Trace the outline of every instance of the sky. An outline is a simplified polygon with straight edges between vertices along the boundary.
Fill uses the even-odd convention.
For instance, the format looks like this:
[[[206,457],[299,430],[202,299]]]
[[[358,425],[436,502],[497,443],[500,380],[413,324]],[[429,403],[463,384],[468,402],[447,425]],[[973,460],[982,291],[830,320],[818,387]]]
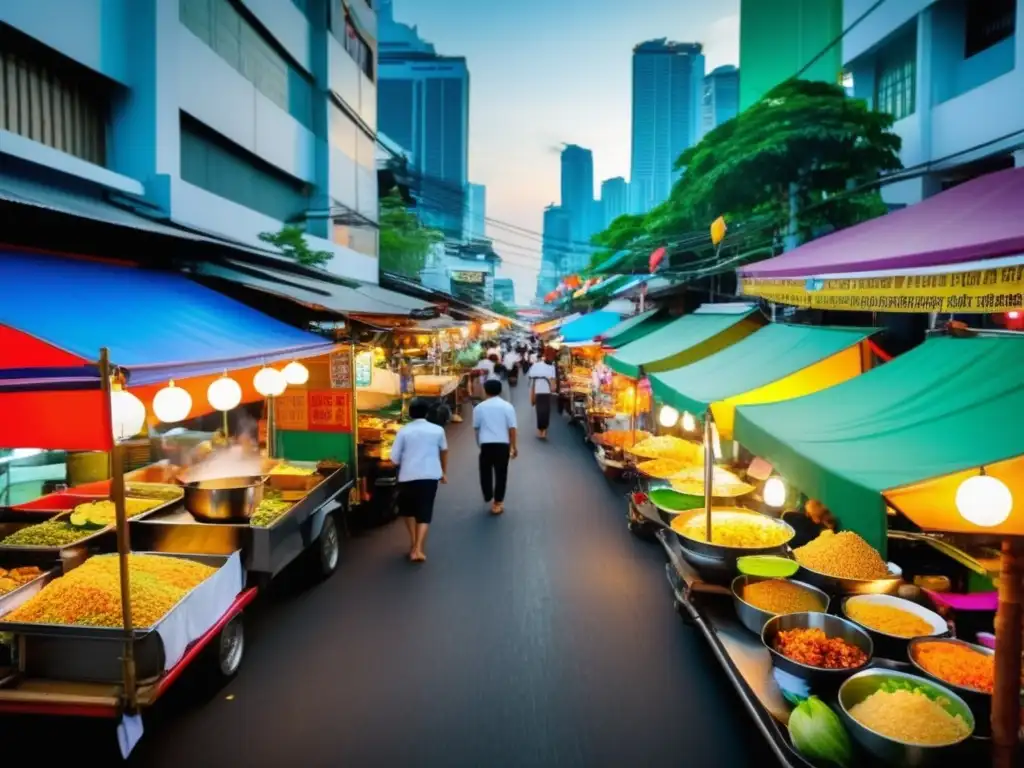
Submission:
[[[533,296],[539,262],[543,208],[559,199],[559,150],[562,143],[575,143],[594,151],[596,197],[601,180],[619,175],[629,179],[632,47],[643,40],[659,38],[704,44],[707,71],[724,64],[738,64],[739,36],[739,0],[454,0],[393,0],[395,20],[417,26],[421,37],[435,45],[438,54],[466,56],[470,76],[470,141],[469,180],[487,186],[487,216],[502,223],[487,222],[488,232],[504,262],[498,274],[515,279],[517,303],[527,303]],[[513,233],[502,224],[538,234]]]

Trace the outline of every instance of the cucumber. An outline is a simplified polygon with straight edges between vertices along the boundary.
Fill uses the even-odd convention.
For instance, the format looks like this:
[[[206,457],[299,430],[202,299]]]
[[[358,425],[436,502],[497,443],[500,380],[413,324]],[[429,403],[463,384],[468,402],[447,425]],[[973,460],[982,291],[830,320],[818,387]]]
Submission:
[[[89,522],[87,513],[83,511],[75,511],[70,516],[69,521],[71,525],[82,528],[89,527]]]

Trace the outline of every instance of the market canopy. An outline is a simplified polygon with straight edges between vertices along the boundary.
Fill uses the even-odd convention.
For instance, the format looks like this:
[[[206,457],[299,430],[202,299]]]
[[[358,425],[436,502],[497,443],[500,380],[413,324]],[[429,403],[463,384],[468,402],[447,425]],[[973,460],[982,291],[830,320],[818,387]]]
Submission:
[[[580,313],[571,314],[545,321],[535,324],[532,329],[533,334],[539,336],[550,333],[559,329],[565,325],[581,317]]]
[[[935,337],[886,364],[843,383],[808,396],[768,405],[742,406],[736,412],[736,437],[743,446],[768,460],[790,483],[830,508],[844,528],[854,530],[883,552],[886,540],[886,501],[922,528],[959,532],[1024,535],[1024,337],[1006,335],[968,338]],[[982,469],[1006,483],[1014,497],[1012,513],[1005,523],[984,530],[968,523],[958,513],[954,498],[959,482]]]
[[[626,319],[611,328],[598,338],[605,347],[619,348],[667,324],[671,319],[666,316],[659,315],[659,309],[653,309],[633,316]]]
[[[588,342],[619,323],[622,317],[618,312],[604,311],[596,311],[584,315],[569,323],[564,324],[560,330],[563,342],[567,343]]]
[[[1014,168],[977,178],[910,206],[813,241],[777,257],[743,267],[739,271],[743,293],[782,303],[825,309],[915,312],[992,313],[1024,308],[1024,221],[1018,212],[1024,196],[1024,168]]]
[[[653,394],[665,404],[694,414],[700,421],[710,409],[721,436],[732,438],[735,409],[741,405],[778,402],[813,393],[855,377],[864,371],[865,356],[860,344],[873,332],[869,329],[831,328],[802,325],[771,324],[714,354],[689,365],[650,376]]]
[[[606,358],[606,363],[614,372],[634,378],[687,365],[714,353],[754,332],[762,325],[756,310],[749,305],[721,304],[702,305],[695,313],[675,319],[662,327],[616,350],[614,354]]]

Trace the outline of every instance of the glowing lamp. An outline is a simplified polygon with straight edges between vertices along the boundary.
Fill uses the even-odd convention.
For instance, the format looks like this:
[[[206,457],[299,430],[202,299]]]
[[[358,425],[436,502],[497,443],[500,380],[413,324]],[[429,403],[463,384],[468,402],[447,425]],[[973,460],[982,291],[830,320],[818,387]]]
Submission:
[[[285,391],[288,382],[282,372],[270,367],[265,366],[256,373],[253,380],[253,385],[257,392],[265,397],[281,395]]]
[[[787,489],[783,480],[777,476],[773,476],[766,481],[763,490],[763,498],[766,505],[775,508],[780,508],[784,505],[787,495]]]
[[[210,384],[207,391],[208,402],[216,410],[226,412],[238,406],[242,398],[242,391],[240,385],[225,374]]]
[[[142,431],[145,424],[146,416],[145,405],[134,394],[122,389],[113,389],[110,394],[112,427],[114,440],[119,441],[132,437]]]
[[[190,394],[186,389],[176,386],[172,380],[169,385],[158,391],[154,397],[152,405],[154,414],[159,421],[166,424],[183,421],[189,415],[192,405],[192,399]]]
[[[1007,313],[1008,319],[1013,320],[1017,320],[1021,318],[1021,312],[1014,310]]]
[[[955,502],[960,515],[969,522],[980,527],[993,527],[1001,524],[1009,518],[1013,505],[1013,498],[1010,489],[999,479],[983,474],[969,478],[961,483],[956,492]]]
[[[696,430],[696,421],[693,415],[688,412],[683,412],[682,417],[682,429],[687,432],[692,432]]]
[[[500,327],[500,322],[496,321],[491,321],[493,322],[488,322],[481,325],[481,330],[485,332],[490,332],[497,331]]]
[[[665,404],[661,409],[659,415],[659,422],[662,427],[669,428],[673,427],[678,422],[680,414],[676,409]]]
[[[288,385],[301,385],[306,383],[309,378],[309,371],[305,365],[297,361],[292,361],[286,365],[282,371],[283,377]]]

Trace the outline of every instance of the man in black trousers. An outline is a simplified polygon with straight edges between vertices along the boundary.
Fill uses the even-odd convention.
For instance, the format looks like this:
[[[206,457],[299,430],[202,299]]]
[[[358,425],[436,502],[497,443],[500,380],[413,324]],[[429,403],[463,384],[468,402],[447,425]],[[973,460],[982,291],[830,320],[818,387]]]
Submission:
[[[481,486],[485,502],[490,503],[491,514],[499,515],[503,512],[509,461],[517,456],[515,407],[501,397],[502,383],[499,379],[488,379],[484,385],[486,399],[474,408],[473,425],[480,450],[479,463]]]

